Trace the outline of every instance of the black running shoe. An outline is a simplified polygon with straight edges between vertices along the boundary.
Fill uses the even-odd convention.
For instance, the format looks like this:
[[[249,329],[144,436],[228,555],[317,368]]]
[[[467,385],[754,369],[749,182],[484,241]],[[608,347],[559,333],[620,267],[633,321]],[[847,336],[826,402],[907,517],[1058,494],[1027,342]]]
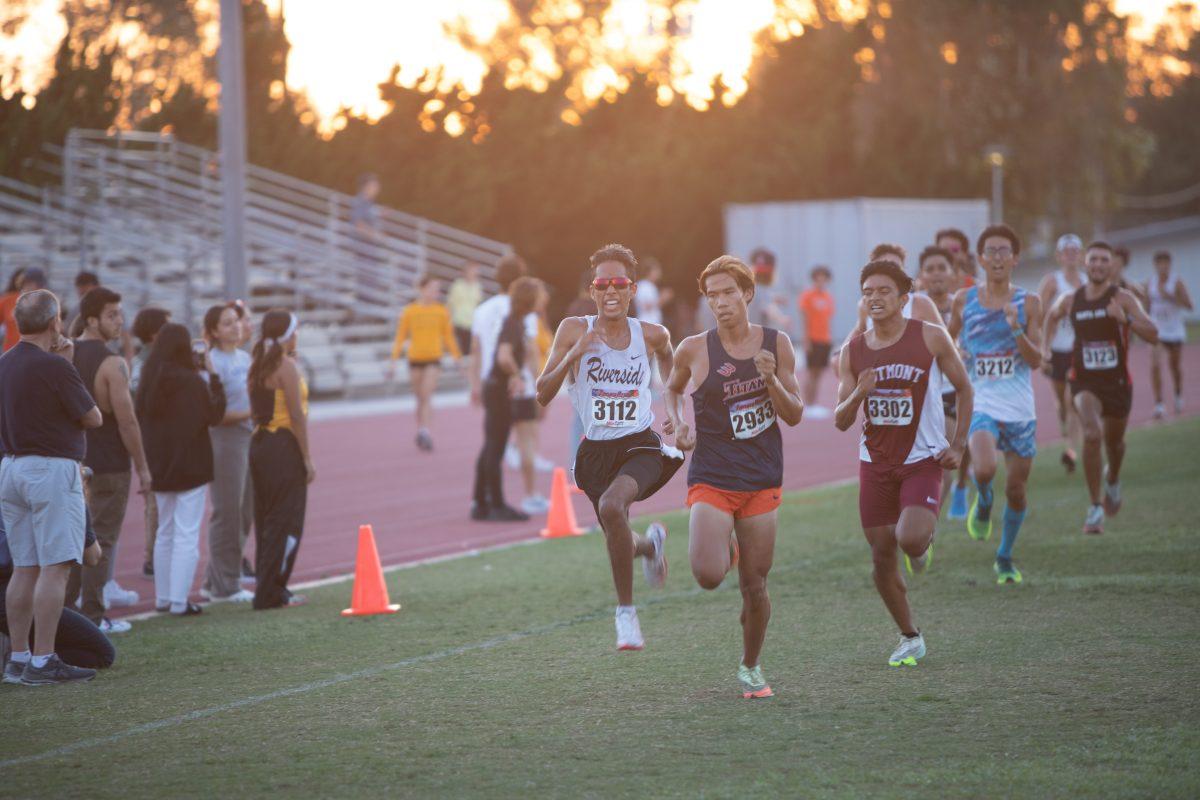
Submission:
[[[152,561],[147,561],[143,565],[142,570],[144,577],[154,577],[154,567]]]
[[[507,505],[501,505],[503,506],[493,507],[486,519],[490,521],[505,522],[526,521],[530,519],[529,515]]]
[[[254,568],[246,558],[244,557],[241,564],[241,573],[243,578],[250,578],[252,579],[256,577]]]
[[[490,519],[490,514],[491,510],[489,506],[485,506],[477,504],[473,504],[471,509],[470,516],[471,519],[477,521],[486,521]]]
[[[431,452],[433,449],[433,441],[431,435],[423,431],[416,435],[416,444],[419,449],[426,452]]]
[[[88,682],[96,676],[97,671],[93,669],[76,667],[65,663],[55,654],[51,654],[45,665],[40,668],[35,667],[32,661],[25,665],[21,680],[22,685],[30,686],[53,685],[74,682]]]

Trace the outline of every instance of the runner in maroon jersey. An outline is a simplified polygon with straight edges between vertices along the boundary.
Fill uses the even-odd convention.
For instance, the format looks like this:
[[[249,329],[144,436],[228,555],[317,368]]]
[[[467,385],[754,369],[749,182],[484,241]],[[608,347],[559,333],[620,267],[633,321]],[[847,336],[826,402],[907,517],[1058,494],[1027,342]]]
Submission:
[[[1075,334],[1069,378],[1073,402],[1083,428],[1083,465],[1091,502],[1083,527],[1084,533],[1101,534],[1105,515],[1116,515],[1121,505],[1119,477],[1125,451],[1125,432],[1132,402],[1132,384],[1128,369],[1127,354],[1130,329],[1152,345],[1158,341],[1157,328],[1133,293],[1114,284],[1114,250],[1108,243],[1097,241],[1088,246],[1085,256],[1086,283],[1074,293],[1064,295],[1057,301],[1043,324],[1048,332],[1064,318],[1069,318]],[[1102,442],[1107,459],[1103,502],[1101,495]]]
[[[974,394],[964,366],[945,328],[902,316],[902,310],[913,287],[912,279],[892,262],[872,261],[862,271],[860,279],[865,306],[873,322],[872,329],[853,338],[841,355],[839,402],[834,418],[838,429],[845,431],[854,423],[861,405],[865,413],[860,447],[860,516],[865,536],[871,546],[876,587],[901,632],[901,642],[889,659],[890,666],[915,665],[926,653],[924,638],[913,622],[896,551],[902,550],[910,572],[920,572],[927,566],[940,503],[942,469],[956,469],[965,450]],[[947,441],[940,391],[944,375],[957,391],[957,423],[952,444]]]

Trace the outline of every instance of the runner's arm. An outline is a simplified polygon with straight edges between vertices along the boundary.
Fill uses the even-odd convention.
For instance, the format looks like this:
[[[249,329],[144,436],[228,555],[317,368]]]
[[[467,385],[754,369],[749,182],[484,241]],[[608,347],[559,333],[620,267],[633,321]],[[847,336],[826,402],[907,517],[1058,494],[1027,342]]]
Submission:
[[[676,446],[683,450],[690,450],[694,445],[694,435],[684,416],[685,403],[684,395],[691,381],[697,337],[688,337],[682,341],[673,355],[672,368],[666,380],[664,404],[666,409],[667,423],[674,434]]]
[[[952,308],[951,317],[948,328],[948,332],[952,340],[957,342],[961,333],[963,325],[963,310],[965,306],[966,291],[960,291],[955,294],[952,303]]]
[[[778,417],[790,426],[795,426],[800,422],[803,414],[803,402],[795,373],[796,361],[792,343],[786,335],[780,333],[777,337],[777,363],[773,373],[767,379],[767,390]]]
[[[1035,295],[1027,295],[1025,305],[1027,319],[1024,328],[1014,328],[1013,332],[1017,345],[1022,357],[1029,364],[1030,368],[1035,370],[1041,367],[1043,361],[1042,342],[1042,308],[1040,298]]]
[[[1048,359],[1049,346],[1052,336],[1052,330],[1060,321],[1069,314],[1073,303],[1074,294],[1067,294],[1054,302],[1049,312],[1045,316],[1042,328],[1043,358]]]
[[[1134,294],[1122,288],[1117,295],[1117,300],[1126,316],[1131,330],[1142,339],[1151,344],[1158,343],[1158,332],[1157,325],[1151,320]]]
[[[946,330],[927,325],[924,330],[926,344],[937,359],[939,369],[954,387],[956,394],[956,426],[950,448],[956,451],[959,457],[966,448],[973,406],[973,388],[957,349]]]
[[[536,381],[536,400],[542,406],[548,405],[558,393],[570,370],[581,353],[579,346],[585,339],[586,323],[582,318],[568,317],[561,322],[556,332],[546,366]]]
[[[870,387],[864,388],[864,382],[850,372],[849,350],[848,345],[843,347],[839,357],[839,374],[840,378],[838,394],[838,404],[835,410],[835,425],[841,431],[847,431],[855,421],[860,406],[870,391]],[[865,370],[864,375],[868,373],[874,374],[871,370]]]
[[[1177,304],[1190,311],[1194,309],[1194,306],[1187,288],[1183,281],[1177,279],[1176,283],[1175,300]]]
[[[673,367],[674,353],[669,332],[664,326],[652,323],[642,322],[643,336],[647,345],[647,351],[653,355],[657,362],[660,376],[670,375]]]

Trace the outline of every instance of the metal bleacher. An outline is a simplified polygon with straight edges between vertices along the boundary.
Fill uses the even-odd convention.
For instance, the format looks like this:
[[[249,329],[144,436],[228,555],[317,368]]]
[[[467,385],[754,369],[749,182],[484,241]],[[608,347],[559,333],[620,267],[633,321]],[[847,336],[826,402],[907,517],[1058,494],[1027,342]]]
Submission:
[[[160,305],[195,330],[207,305],[224,300],[221,240],[221,180],[218,154],[176,140],[169,134],[75,130],[71,131],[62,147],[48,146],[39,165],[48,180],[37,187],[0,177],[0,274],[7,276],[17,267],[42,267],[54,289],[67,294],[75,273],[87,268],[125,297],[127,306]],[[252,165],[247,168],[246,241],[250,308],[258,315],[272,307],[290,308],[302,319],[300,355],[314,393],[350,395],[377,392],[386,384],[385,369],[395,322],[403,305],[414,298],[416,278],[425,272],[451,281],[468,261],[480,262],[486,291],[493,290],[492,267],[510,249],[505,244],[385,207],[377,208],[378,238],[361,237],[350,221],[351,196]],[[407,381],[402,363],[398,372],[399,384]]]

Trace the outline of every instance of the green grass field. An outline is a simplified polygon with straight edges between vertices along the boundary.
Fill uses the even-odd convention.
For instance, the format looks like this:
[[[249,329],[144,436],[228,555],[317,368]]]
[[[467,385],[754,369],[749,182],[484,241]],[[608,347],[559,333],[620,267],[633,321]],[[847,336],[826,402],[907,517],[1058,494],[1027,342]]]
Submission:
[[[687,567],[684,516],[669,517],[672,572],[664,592],[637,589],[647,649],[640,653],[614,653],[611,590],[602,543],[597,535],[525,546],[389,574],[389,587],[405,609],[393,617],[348,621],[337,616],[349,599],[348,583],[317,589],[306,608],[260,614],[226,605],[193,620],[154,619],[120,640],[119,664],[91,684],[47,689],[0,686],[0,796],[177,797],[343,796],[838,797],[1195,797],[1200,794],[1200,552],[1189,495],[1200,485],[1200,420],[1132,433],[1125,477],[1126,507],[1101,538],[1082,536],[1083,481],[1063,476],[1055,451],[1046,450],[1035,472],[1031,510],[1015,555],[1027,578],[1020,587],[997,587],[991,576],[992,543],[971,542],[957,523],[942,525],[933,570],[913,583],[911,596],[930,651],[918,668],[897,670],[884,663],[897,637],[869,578],[869,554],[858,527],[855,486],[799,493],[785,504],[771,592],[775,611],[762,663],[778,695],[767,701],[743,701],[733,679],[741,651],[736,583],[707,594],[695,588]]]

